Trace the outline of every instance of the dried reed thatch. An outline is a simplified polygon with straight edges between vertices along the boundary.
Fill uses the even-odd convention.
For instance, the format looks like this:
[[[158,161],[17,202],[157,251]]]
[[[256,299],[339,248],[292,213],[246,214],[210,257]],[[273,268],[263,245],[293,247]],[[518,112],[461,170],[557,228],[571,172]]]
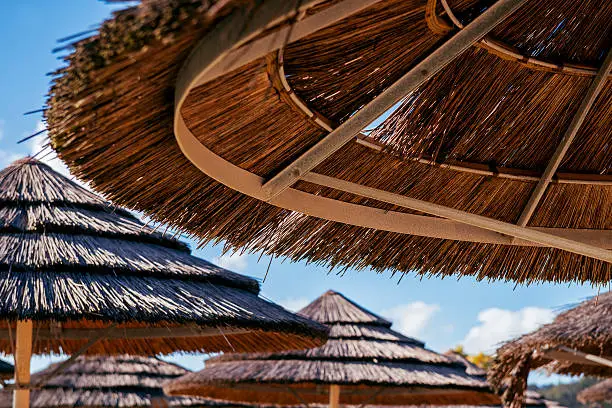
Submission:
[[[592,386],[585,389],[578,393],[577,398],[578,401],[583,404],[610,403],[612,403],[612,378],[610,379],[604,380]]]
[[[161,388],[164,382],[186,374],[188,370],[176,365],[162,361],[156,358],[125,355],[118,356],[81,356],[67,369],[60,374],[52,377],[44,387],[32,391],[30,408],[71,408],[75,407],[92,408],[124,408],[147,407],[158,408],[181,407],[205,407],[210,406],[205,400],[188,397],[165,397]],[[9,391],[2,391],[0,395],[0,408],[11,408],[12,398]],[[59,362],[32,376],[33,381],[53,372]]]
[[[433,217],[375,199],[303,181],[281,194],[274,206],[221,184],[199,170],[217,161],[184,156],[186,149],[208,152],[234,170],[249,177],[231,176],[234,189],[249,183],[251,195],[261,194],[261,178],[269,179],[390,86],[456,31],[439,0],[399,0],[373,1],[364,9],[293,42],[282,22],[259,35],[286,36],[290,41],[282,48],[244,64],[190,91],[179,112],[174,112],[176,84],[188,70],[179,71],[195,45],[237,12],[255,12],[271,1],[143,0],[140,5],[115,14],[94,36],[78,41],[54,80],[46,112],[53,146],[74,172],[115,201],[198,236],[203,242],[225,240],[229,245],[329,265],[439,275],[469,275],[481,279],[505,279],[519,282],[550,281],[609,282],[612,278],[611,254],[598,249],[598,259],[512,239],[455,223],[450,226]],[[528,227],[545,228],[548,233],[592,238],[590,244],[610,249],[612,224],[611,81],[605,83],[532,217],[521,217],[543,171],[611,46],[612,4],[609,0],[529,0],[485,39],[468,50],[406,97],[399,109],[370,134],[351,141],[314,169],[315,173],[511,223],[525,222]],[[467,24],[491,4],[490,0],[445,0],[460,25]],[[305,21],[346,2],[336,0],[303,1]],[[179,148],[173,130],[173,121],[180,116],[195,139]],[[314,203],[325,208],[335,206],[337,211],[316,210]]]
[[[520,407],[530,369],[543,368],[552,373],[576,375],[612,376],[612,368],[594,363],[585,364],[584,361],[554,360],[554,351],[560,347],[566,347],[580,352],[612,359],[612,291],[587,301],[558,315],[552,323],[543,326],[538,330],[507,343],[498,349],[496,358],[492,367],[489,371],[489,379],[496,388],[505,388],[503,400],[513,408]]]
[[[330,326],[330,339],[324,346],[303,351],[289,351],[276,353],[228,354],[207,360],[205,370],[190,374],[168,383],[163,389],[170,395],[194,395],[241,402],[284,404],[323,403],[329,399],[329,385],[340,386],[340,404],[374,404],[389,405],[469,403],[478,404],[495,403],[499,398],[490,392],[485,380],[466,374],[464,366],[425,348],[423,343],[393,331],[390,322],[370,312],[336,292],[329,291],[298,312],[302,315]]]
[[[88,350],[91,354],[126,353],[150,355],[180,351],[271,350],[320,345],[325,337],[326,327],[293,314],[259,296],[259,283],[253,279],[231,272],[191,255],[187,246],[145,226],[127,211],[117,208],[36,160],[28,158],[14,163],[0,172],[0,308],[0,350],[11,354],[15,320],[34,320],[34,353],[75,352],[95,335],[89,329],[106,329],[111,323],[118,325]]]

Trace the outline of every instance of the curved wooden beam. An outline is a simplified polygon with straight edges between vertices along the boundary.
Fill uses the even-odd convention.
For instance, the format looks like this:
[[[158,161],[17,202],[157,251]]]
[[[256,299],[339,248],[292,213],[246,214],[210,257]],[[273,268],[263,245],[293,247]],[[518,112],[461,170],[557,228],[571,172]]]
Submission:
[[[355,139],[356,143],[382,154],[388,154],[396,156],[399,160],[405,160],[465,173],[529,182],[538,182],[543,175],[537,172],[520,169],[500,167],[493,172],[487,164],[458,161],[450,161],[439,163],[427,158],[407,158],[394,154],[383,144],[361,132]],[[283,55],[285,50],[281,48],[276,58],[269,58],[268,63],[271,81],[279,92],[285,95],[284,101],[296,111],[304,115],[315,125],[330,132],[338,126],[311,107],[295,93],[285,76]],[[612,186],[612,175],[573,173],[557,173],[550,178],[550,183],[558,184],[605,185]]]
[[[596,76],[599,70],[595,67],[568,63],[553,63],[540,59],[523,55],[518,52],[511,46],[490,36],[487,36],[478,42],[479,46],[492,54],[507,60],[512,60],[518,62],[531,69],[582,76]],[[464,26],[454,13],[447,0],[439,0],[449,18],[456,27],[460,29],[464,29]],[[437,22],[434,28],[436,33],[443,34],[441,31],[446,27],[437,20],[432,15],[429,20]],[[437,0],[428,0],[428,7],[435,11]],[[453,29],[447,26],[447,33]]]
[[[266,201],[275,206],[315,217],[356,226],[413,235],[462,241],[525,246],[546,246],[557,247],[558,239],[574,242],[580,249],[577,253],[590,256],[591,252],[612,247],[612,230],[586,230],[543,228],[522,228],[521,233],[534,231],[539,238],[527,241],[514,239],[509,235],[451,220],[384,210],[340,201],[290,188],[270,199],[262,188],[264,180],[259,176],[243,169],[225,160],[200,143],[196,137],[187,126],[180,110],[191,89],[224,73],[216,66],[232,66],[223,59],[279,16],[278,12],[286,0],[270,0],[264,4],[271,8],[262,9],[262,15],[248,16],[239,11],[234,12],[203,39],[186,62],[176,82],[174,130],[178,145],[189,160],[204,173],[219,182],[250,197]],[[504,226],[521,227],[489,219]],[[239,34],[235,27],[246,27]],[[285,8],[286,14],[292,11]],[[469,215],[475,215],[454,210]]]

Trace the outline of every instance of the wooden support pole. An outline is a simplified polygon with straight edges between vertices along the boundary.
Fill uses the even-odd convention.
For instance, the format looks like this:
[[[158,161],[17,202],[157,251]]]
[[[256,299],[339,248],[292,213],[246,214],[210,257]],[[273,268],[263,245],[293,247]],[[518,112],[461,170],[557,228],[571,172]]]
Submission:
[[[32,341],[33,323],[30,319],[23,321],[17,321],[16,329],[15,364],[15,383],[18,388],[21,385],[29,386],[30,380],[30,364],[32,352]],[[30,390],[27,388],[19,388],[14,390],[13,403],[13,408],[29,408],[30,398]]]
[[[340,390],[340,386],[338,385],[330,385],[329,392],[329,408],[339,408]]]
[[[299,180],[302,176],[310,171],[359,134],[361,130],[371,123],[401,99],[415,90],[502,22],[527,0],[498,0],[495,4],[425,58],[397,81],[363,107],[350,118],[305,152],[262,186],[264,194],[271,199]]]
[[[569,148],[597,97],[605,85],[612,68],[612,50],[609,50],[606,59],[589,87],[586,94],[583,99],[580,106],[575,114],[571,123],[565,133],[539,181],[533,191],[531,196],[522,213],[517,224],[520,226],[526,226],[544,195],[553,177],[561,163]]]

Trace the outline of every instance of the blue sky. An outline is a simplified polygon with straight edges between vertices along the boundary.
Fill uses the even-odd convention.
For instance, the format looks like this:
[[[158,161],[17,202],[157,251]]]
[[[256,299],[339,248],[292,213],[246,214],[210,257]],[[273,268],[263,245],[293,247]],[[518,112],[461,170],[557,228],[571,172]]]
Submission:
[[[329,289],[337,290],[375,312],[384,314],[394,320],[397,328],[426,342],[429,347],[440,352],[459,344],[464,344],[469,352],[490,351],[501,341],[530,330],[543,322],[550,320],[562,306],[578,302],[597,293],[597,288],[575,285],[533,285],[529,287],[516,287],[511,283],[499,283],[477,282],[471,279],[421,279],[408,275],[399,283],[388,274],[379,275],[371,271],[349,271],[342,276],[323,268],[301,263],[289,263],[275,258],[262,288],[265,296],[290,308],[300,307]],[[62,62],[50,51],[58,46],[57,39],[92,28],[109,15],[113,7],[96,0],[21,0],[1,2],[0,7],[0,136],[0,167],[4,166],[13,160],[27,154],[36,153],[44,142],[43,137],[18,145],[17,140],[41,128],[41,114],[23,116],[24,112],[42,108],[50,80],[46,74],[61,66]],[[208,246],[194,252],[197,255],[251,276],[263,278],[269,261],[265,256],[259,263],[256,256],[228,256],[220,258],[221,248]],[[203,356],[172,356],[171,359],[193,369],[202,368]],[[48,358],[37,358],[32,365],[38,370],[48,363]],[[558,376],[551,379],[538,376],[532,379],[538,383],[559,381]],[[60,168],[61,163],[46,156],[52,166]]]

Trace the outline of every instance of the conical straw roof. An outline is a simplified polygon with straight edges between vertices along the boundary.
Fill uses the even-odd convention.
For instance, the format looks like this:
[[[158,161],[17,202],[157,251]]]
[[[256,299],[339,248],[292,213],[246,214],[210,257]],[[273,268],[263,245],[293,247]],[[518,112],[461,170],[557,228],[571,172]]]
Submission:
[[[98,33],[68,46],[67,66],[57,71],[45,111],[53,147],[75,172],[116,201],[198,236],[204,242],[223,240],[232,246],[334,266],[440,275],[462,275],[527,283],[540,281],[608,283],[612,274],[612,173],[610,141],[612,95],[610,37],[612,30],[612,3],[608,0],[354,0],[188,1],[144,0],[104,21]],[[393,105],[399,108],[372,132],[366,128]]]
[[[601,381],[592,386],[585,389],[578,393],[577,398],[578,401],[583,404],[610,403],[612,403],[612,378],[605,380]]]
[[[13,329],[7,330],[7,321],[34,320],[34,353],[74,352],[99,332],[103,338],[89,349],[90,353],[129,353],[149,355],[182,351],[263,350],[311,346],[323,342],[326,329],[321,325],[290,313],[279,306],[258,297],[259,285],[255,280],[229,271],[190,255],[188,247],[143,225],[127,211],[117,208],[36,160],[27,158],[14,163],[0,172],[0,315],[1,323],[0,349],[7,354],[12,352],[11,339],[15,334]],[[108,329],[110,324],[117,324],[116,328]]]
[[[521,396],[525,390],[529,371],[541,367],[552,373],[576,375],[612,376],[612,368],[592,361],[571,358],[572,362],[564,357],[557,360],[557,351],[563,352],[565,348],[612,360],[612,292],[607,292],[584,302],[573,308],[558,315],[552,323],[543,326],[539,329],[507,343],[497,350],[495,362],[489,372],[489,378],[496,387],[506,389],[504,396],[506,402],[515,407],[521,406]]]
[[[188,369],[150,357],[121,355],[119,356],[81,356],[68,368],[61,373],[51,377],[44,387],[32,391],[30,408],[71,408],[75,407],[90,408],[121,408],[150,407],[154,408],[175,407],[206,407],[206,401],[197,398],[185,397],[165,397],[161,386],[167,381],[188,373]],[[9,391],[0,392],[0,408],[11,408],[12,398]],[[59,363],[55,363],[32,376],[33,381],[53,372]]]
[[[371,404],[393,405],[471,403],[476,404],[497,403],[498,397],[490,393],[485,380],[466,374],[464,366],[425,348],[423,343],[391,330],[391,323],[356,304],[337,292],[329,291],[301,310],[300,314],[326,324],[330,327],[330,340],[322,347],[301,351],[249,354],[228,354],[208,360],[204,370],[189,374],[167,384],[164,389],[171,395],[195,395],[240,402],[286,404],[327,403],[329,385],[340,385],[340,404]]]

